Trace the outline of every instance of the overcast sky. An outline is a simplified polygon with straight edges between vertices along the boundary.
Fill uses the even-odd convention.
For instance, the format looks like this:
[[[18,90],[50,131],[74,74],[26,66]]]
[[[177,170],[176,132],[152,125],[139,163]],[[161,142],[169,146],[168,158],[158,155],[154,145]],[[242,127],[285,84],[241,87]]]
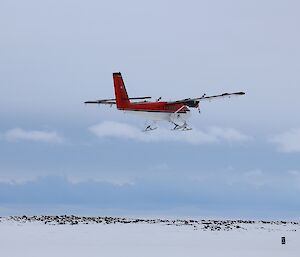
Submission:
[[[299,218],[300,204],[298,197],[300,190],[300,120],[298,116],[300,87],[299,62],[300,58],[299,13],[300,4],[296,1],[136,1],[94,1],[54,0],[35,1],[5,0],[0,2],[0,175],[0,215],[50,211],[55,212],[100,213],[94,210],[102,210],[109,214],[135,213],[196,216],[207,215],[238,217],[258,217]],[[194,130],[183,133],[170,131],[171,125],[162,123],[151,135],[142,133],[144,120],[104,106],[84,106],[83,101],[113,97],[112,72],[122,72],[129,95],[161,97],[166,100],[172,100],[226,92],[245,91],[246,96],[202,104],[200,116],[196,110],[188,123]]]

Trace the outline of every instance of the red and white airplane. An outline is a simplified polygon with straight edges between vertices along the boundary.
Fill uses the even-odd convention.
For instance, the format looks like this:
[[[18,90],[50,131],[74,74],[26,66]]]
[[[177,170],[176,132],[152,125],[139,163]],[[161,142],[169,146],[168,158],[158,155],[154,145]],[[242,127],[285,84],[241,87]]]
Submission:
[[[111,99],[104,99],[92,101],[86,101],[85,104],[97,104],[116,105],[118,110],[139,115],[151,122],[146,123],[144,131],[148,131],[156,129],[156,121],[164,120],[174,124],[173,130],[188,130],[192,129],[187,124],[187,120],[190,115],[190,108],[198,108],[200,113],[200,102],[223,98],[228,98],[245,94],[244,92],[224,93],[219,95],[207,96],[205,94],[197,98],[190,98],[174,101],[160,101],[161,97],[155,101],[147,101],[152,98],[148,96],[144,97],[128,97],[124,82],[121,73],[119,72],[113,74],[113,78],[115,94],[115,98]]]

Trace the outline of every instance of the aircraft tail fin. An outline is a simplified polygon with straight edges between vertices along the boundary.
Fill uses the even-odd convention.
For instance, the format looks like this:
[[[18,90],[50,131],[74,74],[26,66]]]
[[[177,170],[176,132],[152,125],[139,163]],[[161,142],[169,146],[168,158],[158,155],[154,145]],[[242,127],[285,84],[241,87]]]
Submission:
[[[123,109],[129,105],[130,104],[130,100],[128,96],[124,82],[122,76],[120,72],[116,72],[118,73],[113,73],[114,91],[115,89],[116,104],[118,109]]]

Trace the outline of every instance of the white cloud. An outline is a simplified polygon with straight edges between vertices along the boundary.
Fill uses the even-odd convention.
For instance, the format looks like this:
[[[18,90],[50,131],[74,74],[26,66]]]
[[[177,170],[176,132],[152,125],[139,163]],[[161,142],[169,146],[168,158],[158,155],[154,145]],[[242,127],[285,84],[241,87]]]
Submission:
[[[290,152],[300,152],[300,129],[293,129],[283,133],[273,136],[270,141],[278,145],[278,150],[280,151],[289,153]]]
[[[25,183],[31,182],[36,180],[36,177],[31,175],[23,176],[25,175],[15,174],[0,174],[0,184],[18,185],[27,184]]]
[[[159,163],[161,164],[157,164],[149,168],[149,170],[154,171],[156,171],[161,172],[166,171],[170,169],[169,165],[166,163]]]
[[[91,182],[96,183],[103,183],[112,185],[117,186],[131,186],[135,185],[135,183],[133,179],[127,178],[107,177],[98,177],[94,175],[93,176],[81,175],[83,176],[79,175],[75,176],[73,175],[71,176],[67,176],[66,179],[68,182],[75,185],[78,184]]]
[[[240,142],[247,141],[251,138],[250,137],[246,135],[235,129],[231,128],[225,128],[215,127],[211,127],[209,130],[209,134],[210,134],[217,138],[221,140],[225,140],[229,142]]]
[[[0,174],[0,184],[17,185],[24,185],[33,182],[38,183],[42,180],[52,179],[56,179],[64,181],[70,184],[75,185],[86,183],[99,183],[111,185],[116,186],[135,186],[135,181],[131,178],[109,177],[92,176],[84,174],[84,175],[73,175],[67,176],[57,175],[30,175],[26,176],[19,174],[10,174],[4,175]]]
[[[244,142],[250,139],[248,136],[235,129],[229,128],[223,128],[213,127],[209,128],[205,131],[194,129],[190,131],[172,131],[168,129],[164,128],[160,128],[157,130],[149,132],[143,132],[138,128],[129,124],[110,121],[106,121],[99,124],[90,127],[89,130],[93,133],[100,138],[104,138],[108,137],[113,138],[120,138],[138,141],[143,142],[160,142],[165,141],[182,142],[192,144],[208,144],[219,143],[223,141],[232,142]]]
[[[229,186],[243,185],[252,186],[256,188],[262,187],[266,185],[270,184],[270,179],[267,174],[263,171],[259,169],[250,170],[246,171],[237,170],[230,167],[230,168],[222,170],[218,172],[212,172],[212,174],[207,176],[211,180],[219,181],[228,185]]]
[[[0,178],[0,184],[18,185],[22,185],[27,183],[29,182],[36,181],[33,179],[4,179]]]
[[[5,133],[3,137],[7,140],[10,141],[31,141],[47,143],[62,143],[63,139],[57,132],[53,131],[48,131],[28,130],[24,130],[20,128],[16,128],[9,130]]]
[[[300,179],[300,171],[296,170],[290,170],[289,169],[288,174],[292,176],[299,177]]]

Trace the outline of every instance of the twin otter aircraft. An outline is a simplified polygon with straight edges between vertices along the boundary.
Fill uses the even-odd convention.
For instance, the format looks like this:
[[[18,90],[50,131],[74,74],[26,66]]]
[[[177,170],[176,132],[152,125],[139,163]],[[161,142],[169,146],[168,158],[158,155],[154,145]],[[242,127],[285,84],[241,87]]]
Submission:
[[[200,102],[209,101],[220,98],[228,98],[245,94],[244,92],[224,93],[219,95],[209,96],[204,95],[197,98],[188,98],[180,100],[167,102],[165,101],[160,101],[161,97],[155,101],[147,101],[152,97],[128,97],[128,96],[122,76],[120,72],[116,73],[113,73],[113,78],[115,94],[115,99],[106,99],[84,102],[87,104],[97,104],[116,105],[118,110],[139,115],[142,116],[149,121],[145,125],[144,131],[148,131],[156,129],[156,121],[166,120],[174,125],[173,130],[192,130],[187,124],[187,120],[190,115],[190,108],[198,108],[200,113]]]

